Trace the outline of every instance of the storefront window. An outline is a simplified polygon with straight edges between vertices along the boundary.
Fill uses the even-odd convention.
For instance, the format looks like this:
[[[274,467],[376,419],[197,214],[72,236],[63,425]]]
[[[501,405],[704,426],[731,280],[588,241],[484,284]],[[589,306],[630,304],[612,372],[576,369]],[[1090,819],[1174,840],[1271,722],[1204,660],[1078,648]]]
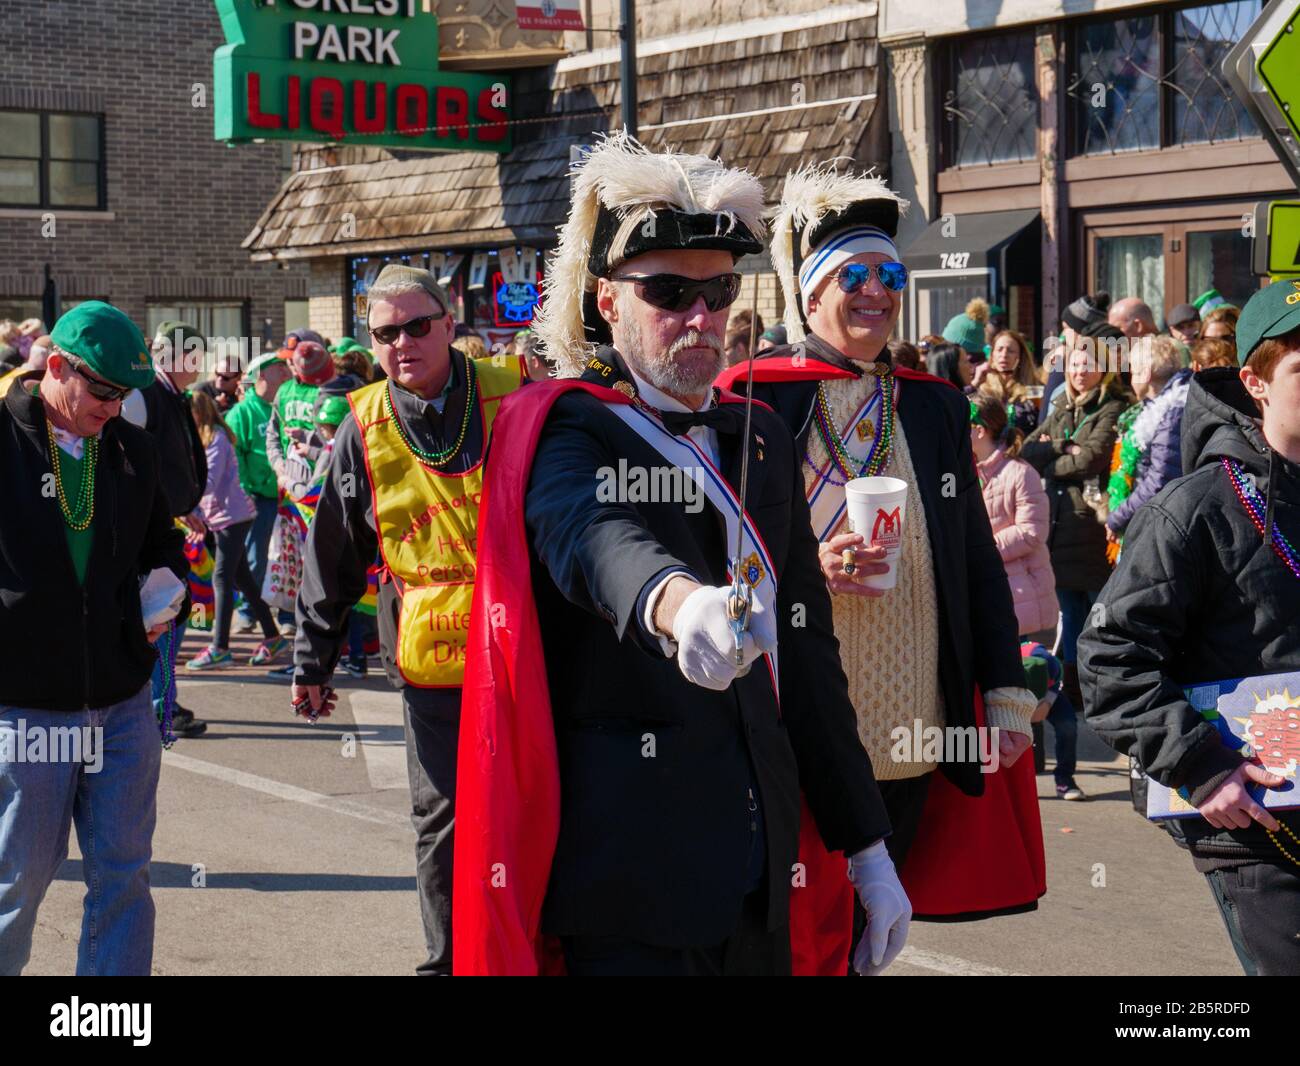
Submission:
[[[1239,40],[1262,9],[1262,0],[1231,0],[1225,3],[1178,8],[1136,17],[1083,22],[1073,27],[1066,94],[1070,101],[1073,153],[1087,155],[1234,140],[1258,135],[1255,126],[1223,78],[1220,67],[1227,52]]]
[[[1141,234],[1130,236],[1097,237],[1095,253],[1096,270],[1095,289],[1110,293],[1113,300],[1136,296],[1153,309],[1162,309],[1166,306],[1164,297],[1165,287],[1163,245],[1163,234]]]
[[[489,347],[507,340],[518,330],[530,324],[541,292],[541,254],[538,250],[526,249],[513,271],[503,264],[500,250],[486,250],[486,262],[481,267],[481,283],[471,286],[470,273],[477,261],[475,252],[417,252],[388,256],[357,257],[351,260],[349,269],[354,336],[360,338],[366,331],[366,324],[358,309],[358,298],[366,293],[384,266],[391,262],[403,262],[430,270],[447,281],[444,285],[455,321],[467,323],[483,336]],[[526,262],[535,276],[530,280],[519,275]]]
[[[1189,299],[1195,299],[1210,289],[1215,289],[1229,302],[1240,308],[1258,287],[1258,281],[1253,273],[1251,259],[1251,242],[1243,237],[1239,228],[1229,230],[1195,231],[1187,233],[1187,292]]]
[[[1244,34],[1261,10],[1261,0],[1238,0],[1234,2],[1180,10],[1173,14],[1174,68],[1171,75],[1173,89],[1173,136],[1175,143],[1184,144],[1229,140],[1256,135],[1256,127],[1243,106],[1224,80],[1221,69],[1224,56]]]
[[[1039,102],[1034,69],[1034,35],[1029,32],[956,40],[951,47],[950,87],[944,96],[947,166],[967,166],[1031,160],[1036,157]]]
[[[1083,154],[1160,147],[1159,50],[1156,16],[1147,16],[1086,24],[1078,29],[1075,41],[1077,73],[1069,89],[1076,102],[1076,147]]]

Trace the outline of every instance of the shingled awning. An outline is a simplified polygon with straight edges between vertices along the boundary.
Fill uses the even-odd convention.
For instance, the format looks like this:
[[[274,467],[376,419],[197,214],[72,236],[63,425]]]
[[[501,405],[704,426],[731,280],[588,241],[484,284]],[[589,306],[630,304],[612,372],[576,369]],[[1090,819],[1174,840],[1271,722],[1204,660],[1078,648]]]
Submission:
[[[618,125],[621,101],[617,49],[571,56],[539,75],[538,91],[525,101],[526,79],[516,78],[515,147],[508,153],[393,153],[381,149],[344,147],[330,150],[333,165],[308,167],[291,174],[243,244],[255,260],[365,254],[374,252],[519,243],[550,244],[568,211],[570,148]],[[642,143],[704,154],[750,170],[762,180],[770,202],[777,199],[783,174],[803,161],[850,157],[860,166],[881,165],[888,154],[884,115],[875,108],[881,76],[876,30],[876,2],[837,7],[818,15],[780,17],[644,42],[638,54],[638,113]],[[307,158],[318,161],[327,153],[313,150]]]

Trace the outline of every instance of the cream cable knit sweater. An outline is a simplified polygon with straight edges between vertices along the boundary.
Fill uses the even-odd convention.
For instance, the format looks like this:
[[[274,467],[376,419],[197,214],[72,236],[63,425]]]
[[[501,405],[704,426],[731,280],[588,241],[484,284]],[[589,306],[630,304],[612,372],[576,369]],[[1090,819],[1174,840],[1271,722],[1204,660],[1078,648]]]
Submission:
[[[945,724],[938,675],[938,607],[931,549],[915,475],[901,423],[896,418],[891,459],[881,473],[904,480],[908,488],[897,586],[878,599],[841,593],[832,597],[834,626],[857,720],[860,740],[870,756],[877,780],[898,780],[916,777],[936,768],[934,764],[920,761],[921,751],[911,752],[914,761],[895,761],[891,756],[891,730],[902,725],[911,735],[918,720],[920,730]],[[842,428],[878,386],[878,378],[869,374],[853,380],[838,379],[824,382],[835,426]],[[820,469],[830,458],[815,428],[808,438],[808,459]],[[809,487],[816,475],[804,465],[805,484]],[[879,408],[870,416],[878,431]],[[849,531],[845,521],[837,532]]]

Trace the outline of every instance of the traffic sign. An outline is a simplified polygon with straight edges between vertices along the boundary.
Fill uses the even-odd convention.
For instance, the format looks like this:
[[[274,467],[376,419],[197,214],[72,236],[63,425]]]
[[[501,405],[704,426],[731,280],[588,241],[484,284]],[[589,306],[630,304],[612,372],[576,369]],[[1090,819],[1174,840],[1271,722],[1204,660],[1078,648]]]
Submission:
[[[1270,206],[1269,211],[1267,240],[1268,244],[1268,271],[1270,275],[1291,275],[1300,274],[1300,201],[1274,201]]]
[[[1300,200],[1275,200],[1255,203],[1252,233],[1252,271],[1259,277],[1300,277]]]
[[[1222,69],[1225,78],[1287,170],[1294,184],[1300,189],[1300,38],[1300,0],[1271,0],[1239,41],[1224,57]]]

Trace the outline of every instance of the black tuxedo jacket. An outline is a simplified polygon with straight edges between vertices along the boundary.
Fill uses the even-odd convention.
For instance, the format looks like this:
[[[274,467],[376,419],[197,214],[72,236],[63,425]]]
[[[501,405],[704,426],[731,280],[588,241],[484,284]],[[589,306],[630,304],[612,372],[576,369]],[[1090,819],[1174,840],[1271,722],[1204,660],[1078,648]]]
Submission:
[[[718,944],[737,928],[746,891],[750,835],[749,788],[756,781],[766,830],[769,929],[786,925],[803,791],[827,848],[853,853],[885,835],[890,827],[868,758],[859,744],[792,438],[776,414],[756,407],[753,416],[747,509],[768,546],[778,575],[780,704],[762,662],[721,693],[691,685],[637,616],[643,593],[670,567],[683,567],[704,584],[725,585],[727,552],[721,517],[707,501],[698,513],[689,513],[681,502],[635,503],[601,502],[596,493],[602,468],[667,466],[662,456],[590,394],[574,392],[557,399],[539,441],[526,498],[526,522],[561,768],[561,825],[543,917],[544,932],[561,935],[610,935],[673,948]],[[586,378],[607,386],[631,380],[616,351],[602,348]],[[740,479],[740,435],[719,434],[722,471],[734,488]]]

